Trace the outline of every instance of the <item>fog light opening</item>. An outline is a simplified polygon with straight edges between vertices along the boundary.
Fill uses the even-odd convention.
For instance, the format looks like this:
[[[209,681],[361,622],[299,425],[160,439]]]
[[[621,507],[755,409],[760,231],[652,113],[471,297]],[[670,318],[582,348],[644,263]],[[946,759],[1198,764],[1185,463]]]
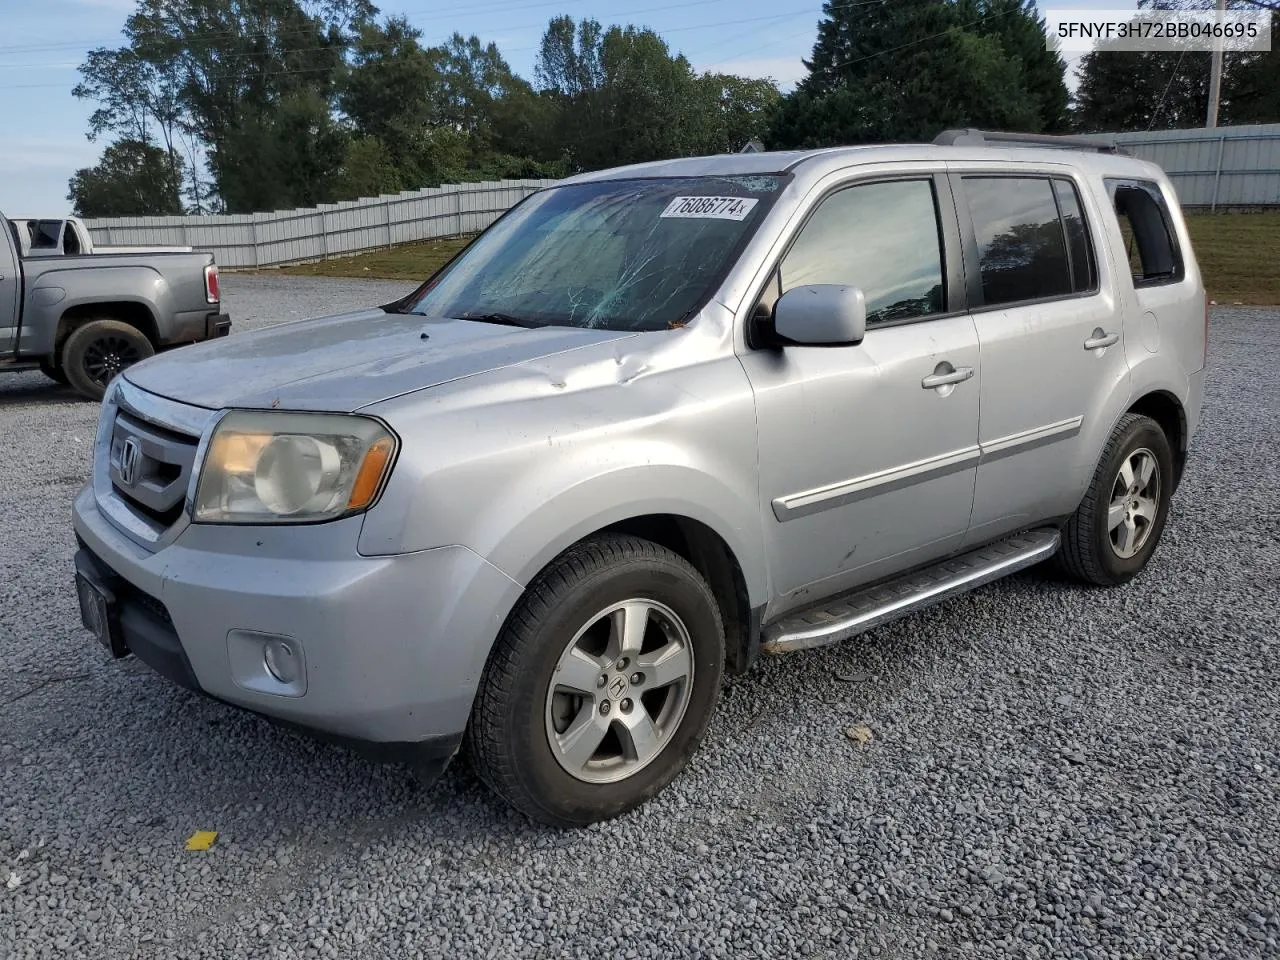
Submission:
[[[289,643],[280,639],[268,639],[263,646],[264,663],[267,670],[273,678],[282,684],[289,685],[297,681],[299,673],[297,653]]]

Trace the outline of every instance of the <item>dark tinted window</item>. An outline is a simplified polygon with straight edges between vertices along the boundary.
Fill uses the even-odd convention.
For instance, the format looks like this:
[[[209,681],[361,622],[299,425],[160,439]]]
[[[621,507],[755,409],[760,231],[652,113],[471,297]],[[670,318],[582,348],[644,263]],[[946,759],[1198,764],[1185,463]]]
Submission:
[[[53,249],[57,248],[62,225],[62,220],[39,220],[34,226],[32,237],[32,249]]]
[[[69,220],[65,225],[63,236],[63,249],[65,254],[74,256],[81,252],[78,238],[76,234],[72,223]]]
[[[1076,188],[1069,181],[1055,179],[1052,184],[1064,225],[1074,291],[1078,293],[1094,290],[1096,284],[1096,270],[1091,243]]]
[[[985,303],[990,305],[1061,296],[1072,292],[1072,280],[1063,229],[1049,179],[965,177],[965,191],[979,249],[980,271]]]
[[[869,324],[922,316],[945,310],[940,232],[932,183],[929,179],[870,184],[848,188],[828,197],[808,220],[781,265],[781,291],[808,284],[844,284],[859,287],[865,294]]]
[[[1106,182],[1112,195],[1135,284],[1140,286],[1178,281],[1183,276],[1183,266],[1163,198],[1155,185],[1144,182],[1110,181]]]

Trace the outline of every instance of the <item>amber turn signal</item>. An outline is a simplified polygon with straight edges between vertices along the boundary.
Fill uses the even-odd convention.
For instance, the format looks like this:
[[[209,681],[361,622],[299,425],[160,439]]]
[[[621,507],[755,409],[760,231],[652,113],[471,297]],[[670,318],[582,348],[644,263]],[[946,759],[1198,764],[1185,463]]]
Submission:
[[[394,450],[394,441],[389,437],[382,437],[371,445],[365,455],[356,476],[348,503],[348,509],[362,509],[368,506],[376,495]]]

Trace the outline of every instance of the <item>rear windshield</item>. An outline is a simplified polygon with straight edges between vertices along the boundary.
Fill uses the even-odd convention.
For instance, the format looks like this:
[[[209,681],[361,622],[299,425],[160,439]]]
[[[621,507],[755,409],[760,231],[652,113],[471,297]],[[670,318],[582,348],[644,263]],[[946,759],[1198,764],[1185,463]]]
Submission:
[[[41,220],[29,222],[30,244],[32,249],[57,249],[63,221],[59,220]]]
[[[477,239],[408,309],[427,316],[465,319],[504,316],[532,324],[637,331],[665,329],[685,321],[706,303],[782,188],[786,178],[771,176],[672,178],[595,182],[555,187],[531,196]]]

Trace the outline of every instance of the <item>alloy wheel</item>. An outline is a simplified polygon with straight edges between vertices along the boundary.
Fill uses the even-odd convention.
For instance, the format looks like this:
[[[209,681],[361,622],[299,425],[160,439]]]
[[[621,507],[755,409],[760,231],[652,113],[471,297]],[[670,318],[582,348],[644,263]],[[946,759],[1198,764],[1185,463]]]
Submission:
[[[105,386],[116,375],[141,359],[141,354],[137,347],[125,338],[111,335],[105,335],[91,342],[85,350],[83,362],[84,371],[92,381]]]
[[[1107,526],[1112,549],[1118,557],[1125,559],[1135,556],[1145,546],[1154,528],[1160,502],[1160,468],[1155,454],[1147,448],[1141,448],[1129,454],[1122,463],[1115,479],[1107,513]]]
[[[652,762],[670,742],[688,707],[693,685],[693,648],[688,629],[670,608],[653,600],[631,599],[610,606],[590,618],[563,650],[548,684],[545,712],[546,735],[557,763],[573,777],[588,783],[613,783],[630,777]]]

